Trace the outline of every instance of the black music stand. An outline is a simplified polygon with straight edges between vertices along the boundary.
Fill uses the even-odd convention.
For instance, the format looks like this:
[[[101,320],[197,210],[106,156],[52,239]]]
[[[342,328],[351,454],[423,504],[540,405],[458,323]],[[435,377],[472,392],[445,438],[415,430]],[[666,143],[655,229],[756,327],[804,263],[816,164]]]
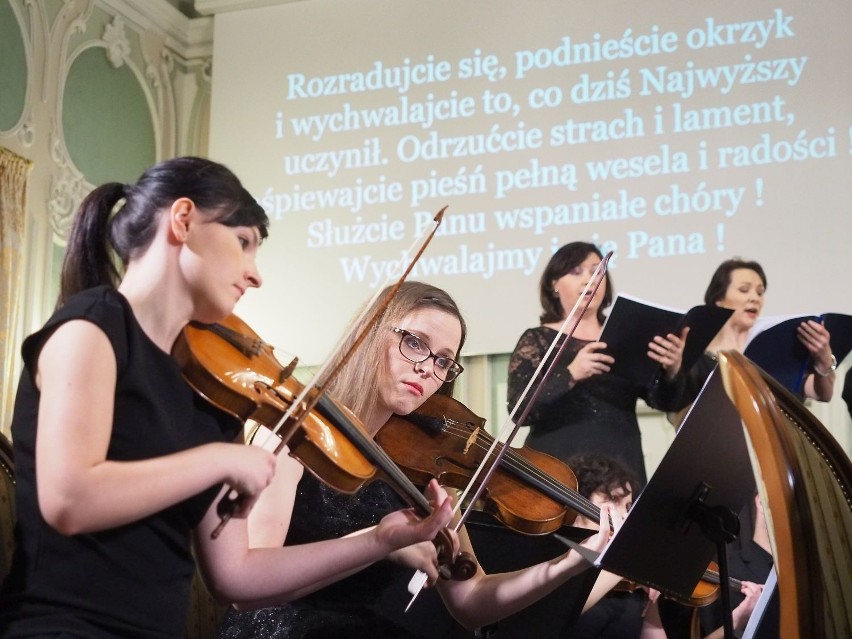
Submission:
[[[656,588],[666,595],[688,600],[715,554],[722,584],[728,584],[726,544],[735,539],[739,528],[737,515],[754,495],[755,483],[740,416],[724,391],[718,367],[709,377],[656,471],[633,505],[621,528],[595,562],[597,566],[636,582]],[[725,619],[725,637],[733,637],[729,588],[720,586]]]

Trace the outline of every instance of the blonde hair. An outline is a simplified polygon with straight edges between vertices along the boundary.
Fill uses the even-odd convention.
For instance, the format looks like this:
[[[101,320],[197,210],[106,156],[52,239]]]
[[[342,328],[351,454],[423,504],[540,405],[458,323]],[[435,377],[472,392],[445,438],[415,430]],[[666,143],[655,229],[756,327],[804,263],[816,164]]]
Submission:
[[[461,338],[455,358],[458,358],[466,337],[466,325],[456,303],[444,290],[422,282],[411,281],[403,283],[381,315],[372,326],[361,344],[329,386],[327,390],[332,397],[349,408],[360,418],[366,420],[378,390],[379,382],[387,372],[387,362],[384,354],[389,340],[399,340],[391,329],[398,326],[405,317],[416,309],[433,308],[447,313],[458,319],[461,327]],[[358,326],[354,327],[341,349],[341,353],[345,353],[360,333],[363,326],[374,315],[374,311],[382,304],[392,287],[387,287],[376,300]],[[438,392],[450,395],[455,382],[445,382]]]

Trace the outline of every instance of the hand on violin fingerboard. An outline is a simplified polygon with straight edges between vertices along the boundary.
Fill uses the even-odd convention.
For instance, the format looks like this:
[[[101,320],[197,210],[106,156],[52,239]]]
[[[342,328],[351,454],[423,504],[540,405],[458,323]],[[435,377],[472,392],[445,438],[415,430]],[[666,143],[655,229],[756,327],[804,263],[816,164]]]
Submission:
[[[433,478],[427,486],[426,496],[433,508],[432,513],[427,517],[421,518],[416,515],[413,509],[407,509],[393,512],[385,516],[373,531],[382,544],[386,546],[389,552],[425,541],[430,541],[434,539],[440,530],[447,526],[453,516],[452,505],[452,499],[441,486]],[[458,549],[457,535],[454,539],[454,550]]]
[[[600,515],[599,530],[593,535],[584,540],[581,545],[591,550],[599,553],[602,552],[612,537],[620,528],[623,522],[623,518],[617,509],[608,504],[602,504],[600,507]]]

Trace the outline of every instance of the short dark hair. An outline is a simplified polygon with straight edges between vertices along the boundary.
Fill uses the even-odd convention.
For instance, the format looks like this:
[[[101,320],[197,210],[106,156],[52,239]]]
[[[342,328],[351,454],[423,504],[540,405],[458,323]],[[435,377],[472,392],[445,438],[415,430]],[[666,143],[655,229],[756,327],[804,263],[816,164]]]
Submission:
[[[543,324],[563,321],[566,312],[563,308],[558,295],[554,294],[553,283],[582,263],[591,252],[603,260],[602,252],[592,243],[578,241],[566,244],[556,251],[550,259],[541,277],[539,285],[539,293],[542,310],[539,321]],[[606,288],[601,305],[597,312],[597,317],[600,323],[604,322],[605,316],[603,310],[612,303],[613,293],[612,284],[608,271],[605,276],[606,280]]]
[[[611,497],[618,488],[629,489],[633,494],[637,494],[640,486],[639,481],[635,474],[615,459],[600,454],[584,454],[570,457],[566,462],[576,476],[578,484],[578,492],[584,497],[589,499],[593,492],[600,491]]]
[[[735,257],[721,263],[714,273],[709,284],[704,297],[705,304],[712,305],[724,299],[727,290],[731,282],[731,274],[734,270],[741,269],[748,269],[753,271],[761,278],[764,288],[767,289],[767,279],[763,269],[759,263],[755,261],[748,261]]]

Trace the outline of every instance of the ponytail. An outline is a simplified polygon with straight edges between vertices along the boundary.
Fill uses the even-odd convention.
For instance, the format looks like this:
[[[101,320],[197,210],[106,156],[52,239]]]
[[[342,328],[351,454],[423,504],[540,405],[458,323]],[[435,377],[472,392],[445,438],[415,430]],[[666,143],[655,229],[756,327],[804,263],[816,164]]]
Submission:
[[[63,265],[58,306],[62,305],[73,295],[85,289],[102,285],[117,286],[128,263],[146,251],[155,237],[161,212],[181,197],[188,197],[211,221],[230,226],[249,226],[257,228],[262,239],[267,236],[269,220],[264,210],[228,168],[209,159],[187,156],[162,161],[145,171],[135,185],[111,183],[98,187],[87,196],[81,205],[71,230]],[[111,215],[123,199],[121,207]]]
[[[116,267],[109,237],[109,217],[116,204],[124,197],[124,185],[117,183],[108,183],[93,190],[83,201],[78,211],[70,232],[62,267],[60,292],[57,306],[62,306],[71,296],[85,289],[101,285],[117,286],[120,279],[120,273]]]

